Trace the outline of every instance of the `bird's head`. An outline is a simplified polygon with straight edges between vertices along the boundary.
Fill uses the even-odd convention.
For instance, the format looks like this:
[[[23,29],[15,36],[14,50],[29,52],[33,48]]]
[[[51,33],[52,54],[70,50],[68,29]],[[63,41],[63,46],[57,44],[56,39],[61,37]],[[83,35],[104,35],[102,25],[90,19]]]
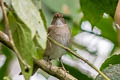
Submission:
[[[51,25],[57,25],[57,26],[66,24],[66,23],[62,14],[60,13],[56,13],[53,18]]]

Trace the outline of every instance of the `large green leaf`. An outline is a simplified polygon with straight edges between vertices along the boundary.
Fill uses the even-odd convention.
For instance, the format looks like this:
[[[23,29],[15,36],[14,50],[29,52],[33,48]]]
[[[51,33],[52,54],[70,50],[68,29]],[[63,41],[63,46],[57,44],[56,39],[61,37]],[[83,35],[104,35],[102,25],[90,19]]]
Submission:
[[[116,64],[120,64],[120,54],[118,55],[113,55],[107,59],[105,60],[100,69],[101,70],[105,69],[107,67],[111,64],[113,65]]]
[[[113,17],[114,17],[115,10],[117,5],[118,0],[80,0],[80,2],[81,8],[84,14],[84,17],[88,20],[94,25],[98,22],[99,22],[99,21],[102,17],[104,12],[105,13],[106,13]]]
[[[103,71],[110,79],[111,80],[120,80],[120,64],[114,64],[116,65],[111,65],[105,68]],[[104,78],[100,75],[98,75],[95,80],[104,80]]]
[[[20,60],[19,61],[21,66],[22,72],[23,73],[26,80],[29,80],[30,75],[31,76],[33,68],[33,61],[32,57],[37,57],[36,50],[36,49],[32,40],[32,35],[30,29],[21,21],[19,20],[17,16],[16,17],[14,13],[14,16],[10,11],[8,15],[11,31],[12,32],[12,36],[15,46],[16,47],[18,52],[26,63],[30,65],[30,68],[27,72],[24,65],[22,64]]]
[[[45,27],[43,23],[42,18],[40,15],[40,13],[38,9],[36,7],[32,2],[31,0],[12,0],[12,4],[13,8],[15,11],[15,12],[20,19],[24,22],[31,31],[32,33],[32,39],[34,37],[36,33],[37,33],[39,37],[37,38],[40,40],[38,40],[41,47],[44,49],[46,48],[47,34],[46,29],[45,31]]]

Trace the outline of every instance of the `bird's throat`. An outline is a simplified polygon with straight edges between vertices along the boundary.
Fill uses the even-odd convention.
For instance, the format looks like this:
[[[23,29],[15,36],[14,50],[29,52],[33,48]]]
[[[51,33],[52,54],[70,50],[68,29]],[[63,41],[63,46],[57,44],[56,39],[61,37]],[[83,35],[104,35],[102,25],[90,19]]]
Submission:
[[[61,19],[57,19],[55,23],[56,26],[64,26],[64,24]]]

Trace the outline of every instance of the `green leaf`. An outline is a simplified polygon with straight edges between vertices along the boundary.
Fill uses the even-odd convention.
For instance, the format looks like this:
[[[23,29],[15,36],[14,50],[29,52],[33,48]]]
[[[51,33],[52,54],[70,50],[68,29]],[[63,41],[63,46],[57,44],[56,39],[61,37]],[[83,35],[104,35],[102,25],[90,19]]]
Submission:
[[[28,71],[24,71],[26,70],[24,65],[20,62],[20,61],[19,59],[20,65],[22,70],[22,74],[23,73],[26,80],[29,80],[30,75],[31,76],[33,68],[33,61],[32,57],[38,58],[36,57],[38,56],[36,50],[36,49],[32,40],[32,35],[30,29],[21,21],[20,20],[17,16],[13,16],[13,15],[10,11],[8,17],[9,18],[10,28],[11,28],[12,36],[15,46],[17,49],[17,50],[21,56],[24,61],[28,64],[30,65],[30,69]]]
[[[39,10],[40,14],[41,17],[45,28],[47,29],[47,24],[46,19],[41,7],[41,0],[32,0],[34,4],[37,8]],[[48,13],[47,12],[47,14],[48,14]]]
[[[38,10],[41,9],[41,0],[32,0],[32,1],[34,4],[38,9]]]
[[[9,63],[11,61],[13,52],[5,46],[3,45],[2,44],[1,53],[4,54],[6,57],[6,59],[2,67],[0,67],[0,79],[3,80],[3,77],[6,76],[8,71],[7,72]]]
[[[120,64],[114,64],[116,65],[111,65],[105,68],[103,71],[110,79],[111,80],[120,80]],[[104,78],[100,75],[98,75],[95,80],[104,80]]]
[[[73,24],[72,29],[72,36],[74,36],[79,33],[81,32],[80,25]]]
[[[117,40],[117,33],[113,28],[113,20],[110,16],[106,14],[106,16],[103,16],[97,24],[96,22],[96,26],[101,30],[102,36],[110,40],[114,43],[116,44],[114,45],[118,45]]]
[[[40,38],[38,33],[37,32],[33,39],[34,43],[36,47],[37,52],[39,55],[39,59],[42,59],[43,58],[44,50],[40,45],[40,39],[39,41]],[[32,1],[39,11],[40,13],[41,18],[43,22],[45,28],[47,31],[47,23],[43,12],[41,8],[41,0],[32,0]]]
[[[3,19],[1,22],[0,20],[0,29],[1,31],[5,31],[5,27]]]
[[[42,59],[43,57],[44,51],[45,50],[41,48],[39,44],[39,38],[38,34],[36,34],[33,40],[36,47],[37,52],[39,56],[38,59]]]
[[[113,55],[107,59],[105,60],[100,69],[101,70],[105,69],[107,67],[111,64],[113,65],[116,64],[120,64],[120,54],[116,55],[117,54]]]
[[[45,29],[47,30],[47,22],[44,14],[42,10],[43,9],[38,10],[40,11],[40,15],[42,19]]]
[[[31,31],[32,33],[32,39],[36,34],[37,32],[39,36],[39,42],[40,46],[44,49],[46,48],[47,34],[46,29],[45,31],[45,27],[43,23],[44,23],[42,20],[41,15],[40,17],[40,12],[39,11],[36,7],[32,2],[31,0],[12,0],[12,6],[15,11],[15,12],[20,19],[24,22]]]
[[[92,25],[95,25],[98,21],[99,23],[99,21],[102,17],[104,12],[105,13],[106,13],[113,17],[114,17],[115,10],[117,5],[118,0],[98,0],[100,1],[96,0],[80,0],[80,2],[81,8],[84,14],[84,17],[92,23]]]

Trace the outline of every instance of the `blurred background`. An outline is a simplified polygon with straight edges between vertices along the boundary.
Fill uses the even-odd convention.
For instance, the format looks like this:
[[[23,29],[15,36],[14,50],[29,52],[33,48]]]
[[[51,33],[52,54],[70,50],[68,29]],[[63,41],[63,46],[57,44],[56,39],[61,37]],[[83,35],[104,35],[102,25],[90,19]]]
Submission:
[[[99,69],[106,59],[113,54],[118,54],[119,50],[117,40],[117,35],[116,28],[114,25],[114,20],[113,18],[117,4],[117,1],[119,0],[105,0],[107,1],[102,0],[98,1],[96,0],[90,1],[92,0],[32,0],[38,9],[42,10],[42,14],[44,14],[46,21],[45,19],[46,24],[46,28],[48,28],[52,20],[54,13],[58,12],[63,13],[65,19],[70,28],[72,33],[72,37],[71,48],[72,49],[87,60],[94,65]],[[66,69],[70,72],[69,73],[76,77],[79,80],[94,80],[98,73],[83,61],[71,55],[67,52],[62,58],[63,61]],[[15,55],[11,55],[5,54],[7,55],[1,54],[0,55],[0,67],[4,66],[9,67],[8,76],[4,77],[4,79],[11,78],[11,80],[24,80],[23,76],[18,74],[21,72],[20,68],[19,63]],[[58,79],[48,74],[40,69],[38,69],[36,73],[32,76],[30,80],[58,80]],[[60,61],[53,61],[53,64],[60,66],[61,66],[59,62]],[[8,4],[6,5],[11,5],[11,4],[10,0],[6,0],[4,1]],[[0,20],[2,20],[2,13],[0,8]],[[10,64],[4,65],[4,64],[7,60],[9,63]],[[9,59],[5,57],[9,55]]]

